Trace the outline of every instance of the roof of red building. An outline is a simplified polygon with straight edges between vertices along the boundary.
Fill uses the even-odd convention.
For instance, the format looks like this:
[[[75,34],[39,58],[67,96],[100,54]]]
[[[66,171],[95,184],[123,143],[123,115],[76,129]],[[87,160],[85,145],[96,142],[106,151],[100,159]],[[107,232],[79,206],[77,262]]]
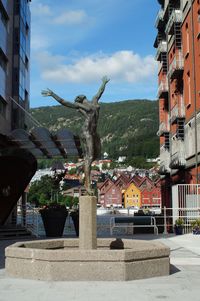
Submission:
[[[103,188],[104,185],[105,187],[106,183],[110,182],[110,184],[113,184],[113,182],[108,178],[102,183],[98,183],[97,185],[100,190]],[[110,186],[112,185],[108,185]],[[100,185],[99,186],[99,184],[100,184]]]
[[[142,178],[140,183],[139,184],[140,187],[145,181],[150,182],[148,183],[152,186],[154,186],[154,184],[152,180],[146,176],[143,178]]]
[[[79,176],[75,174],[71,175],[70,174],[66,174],[64,178],[64,179],[71,180],[79,180]]]
[[[138,175],[134,175],[128,183],[129,184],[133,183],[137,186],[139,187],[140,184],[143,179],[143,178]]]
[[[113,183],[113,184],[108,186],[104,192],[101,194],[105,194],[110,190],[114,188],[116,188],[120,193],[121,191],[119,187],[115,185],[115,183]]]
[[[114,182],[116,186],[120,181],[122,181],[126,184],[128,184],[130,179],[124,174],[121,174],[116,180],[116,181]]]

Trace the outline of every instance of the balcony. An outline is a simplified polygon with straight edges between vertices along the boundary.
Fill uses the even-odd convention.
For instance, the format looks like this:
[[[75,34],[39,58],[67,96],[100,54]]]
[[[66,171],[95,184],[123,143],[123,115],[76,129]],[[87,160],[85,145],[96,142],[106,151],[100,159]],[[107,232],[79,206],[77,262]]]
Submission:
[[[186,164],[185,153],[185,149],[184,142],[182,140],[172,139],[172,154],[171,158],[170,167],[172,169],[180,169],[185,168]]]
[[[171,34],[169,35],[173,34],[174,30],[174,24],[177,23],[182,23],[182,11],[180,10],[173,10],[170,16],[165,29],[166,34]]]
[[[165,41],[160,41],[159,46],[158,44],[157,52],[155,58],[157,61],[160,61],[160,57],[162,53],[166,53],[167,51],[167,42]]]
[[[162,79],[158,88],[158,98],[160,98],[164,96],[166,96],[167,92],[168,94],[169,88],[167,79],[163,79],[163,81]]]
[[[158,12],[157,17],[156,15],[155,27],[158,28],[162,28],[163,27],[164,19],[163,21],[164,12],[161,8]]]
[[[173,80],[175,78],[180,77],[178,76],[182,75],[184,67],[184,63],[182,51],[178,51],[175,56],[173,60],[169,66],[169,70],[168,75],[171,80]]]
[[[170,171],[171,171],[169,166],[170,162],[170,155],[169,151],[162,147],[161,146],[160,153],[160,159],[161,161],[159,171],[158,171],[160,175],[165,175],[170,173]]]
[[[167,133],[169,133],[169,127],[165,122],[161,122],[159,128],[158,132],[157,133],[158,136],[162,136]]]
[[[185,117],[185,107],[183,99],[183,97],[181,96],[178,101],[176,105],[172,108],[171,112],[171,116],[170,121],[172,125],[174,123],[177,122],[177,119],[184,119]]]

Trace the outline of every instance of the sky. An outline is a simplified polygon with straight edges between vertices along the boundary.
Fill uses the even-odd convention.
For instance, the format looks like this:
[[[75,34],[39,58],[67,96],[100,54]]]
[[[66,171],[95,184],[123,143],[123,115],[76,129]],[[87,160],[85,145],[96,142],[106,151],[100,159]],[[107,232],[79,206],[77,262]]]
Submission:
[[[34,0],[30,3],[32,20],[31,27],[31,85],[30,108],[58,104],[54,99],[41,96],[41,90],[49,88],[66,100],[73,101],[78,94],[85,94],[89,100],[96,94],[101,84],[101,79],[105,74],[110,80],[101,99],[102,102],[111,102],[132,99],[156,99],[157,89],[157,64],[155,60],[155,50],[153,46],[156,35],[155,20],[159,7],[157,0],[64,0],[60,1],[48,0]]]

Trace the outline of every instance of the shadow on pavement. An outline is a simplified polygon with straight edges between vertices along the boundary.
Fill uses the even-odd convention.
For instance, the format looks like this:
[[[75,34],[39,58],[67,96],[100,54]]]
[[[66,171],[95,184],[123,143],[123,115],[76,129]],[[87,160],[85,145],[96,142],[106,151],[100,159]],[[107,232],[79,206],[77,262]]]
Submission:
[[[0,241],[0,269],[4,269],[5,267],[5,248],[10,245],[15,243],[17,241],[12,240],[14,241],[8,240],[9,241],[4,240],[2,241]]]
[[[180,272],[182,270],[179,269],[175,266],[171,264],[170,265],[170,275]]]

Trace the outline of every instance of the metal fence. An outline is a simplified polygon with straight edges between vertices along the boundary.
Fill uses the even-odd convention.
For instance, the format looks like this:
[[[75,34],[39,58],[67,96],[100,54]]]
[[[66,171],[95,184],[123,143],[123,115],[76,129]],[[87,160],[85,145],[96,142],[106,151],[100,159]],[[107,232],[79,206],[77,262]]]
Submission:
[[[156,223],[159,229],[159,234],[166,234],[174,232],[174,226],[177,219],[181,218],[183,221],[183,233],[188,233],[192,232],[192,223],[196,220],[200,220],[200,184],[180,184],[172,187],[172,208],[161,208],[161,214],[155,214],[156,219]],[[17,222],[24,226],[36,236],[39,237],[45,236],[44,227],[38,209],[30,206],[27,208],[19,208],[17,215]],[[117,215],[121,216],[132,215],[137,211],[133,211],[119,210],[116,209],[112,211],[108,211],[101,215],[97,215],[97,236],[109,236],[110,228],[110,220],[113,215]],[[70,216],[68,215],[66,222],[64,231],[64,235],[75,235],[74,225]],[[120,231],[119,235],[123,235],[124,233]],[[145,213],[149,214],[147,210]],[[26,211],[26,217],[24,214]]]

